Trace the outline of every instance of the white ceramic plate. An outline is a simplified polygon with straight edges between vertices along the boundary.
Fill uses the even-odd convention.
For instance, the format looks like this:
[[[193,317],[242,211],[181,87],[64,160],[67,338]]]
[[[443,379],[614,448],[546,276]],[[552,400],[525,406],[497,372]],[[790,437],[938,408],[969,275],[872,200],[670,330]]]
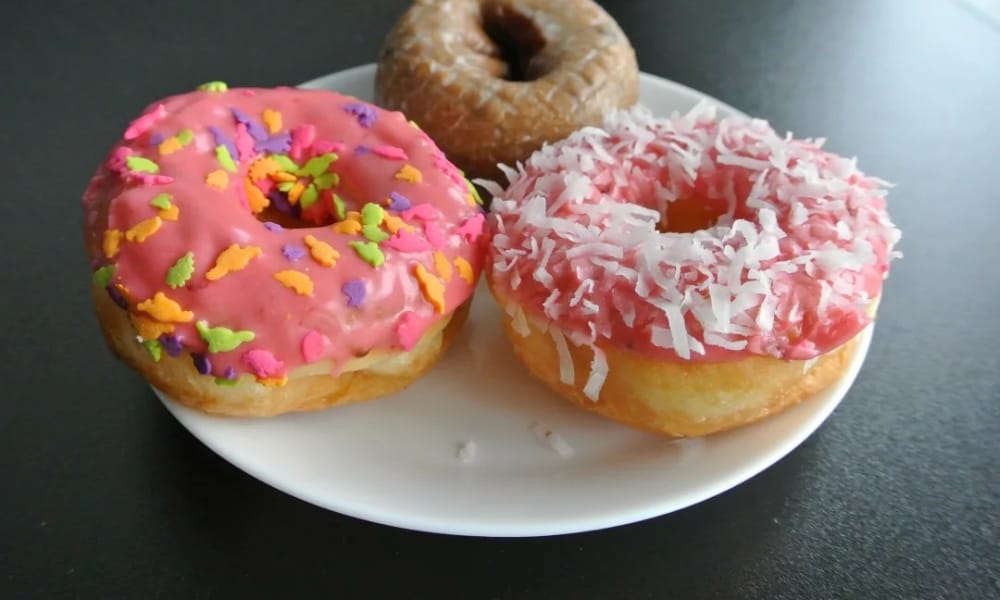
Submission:
[[[371,402],[314,413],[259,420],[210,417],[161,397],[166,407],[191,433],[230,463],[280,490],[321,507],[374,522],[422,531],[483,536],[537,536],[593,530],[639,521],[681,509],[728,490],[772,465],[806,439],[831,413],[851,386],[867,353],[871,332],[867,330],[849,371],[837,385],[776,417],[740,430],[699,440],[668,441],[577,410],[531,379],[514,356],[502,332],[498,310],[485,289],[479,289],[468,323],[441,364],[403,393]],[[689,108],[706,95],[649,74],[641,76],[641,100],[659,114]],[[367,65],[322,77],[303,86],[327,88],[368,100],[372,95],[374,65]],[[470,442],[474,450],[471,462],[459,459],[459,447]],[[563,443],[552,443],[536,433],[541,427],[553,431]]]

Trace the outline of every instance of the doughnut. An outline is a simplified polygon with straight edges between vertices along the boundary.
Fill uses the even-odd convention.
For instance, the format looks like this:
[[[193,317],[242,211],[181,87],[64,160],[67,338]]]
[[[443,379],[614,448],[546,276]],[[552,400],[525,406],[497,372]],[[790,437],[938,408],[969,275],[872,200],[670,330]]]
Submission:
[[[330,91],[289,89],[233,89],[215,82],[152,104],[130,124],[90,182],[83,196],[85,245],[92,271],[92,295],[98,319],[110,349],[160,390],[180,403],[206,412],[238,416],[266,416],[321,408],[374,398],[403,388],[435,363],[464,319],[485,258],[484,213],[475,190],[426,134],[401,115]]]
[[[545,142],[561,139],[583,126],[600,124],[604,112],[634,105],[638,97],[638,73],[635,52],[617,23],[593,0],[454,0],[449,2],[416,0],[389,32],[379,55],[375,87],[377,104],[403,112],[416,121],[470,177],[498,178],[497,163],[512,164],[527,157]]]
[[[537,152],[518,168],[504,167],[509,184],[484,183],[494,196],[488,227],[491,242],[485,270],[489,287],[503,309],[505,328],[517,354],[533,375],[576,405],[634,427],[674,437],[701,436],[741,426],[776,413],[831,385],[844,373],[862,331],[872,321],[899,235],[886,212],[887,183],[858,171],[856,161],[822,151],[823,141],[778,136],[765,121],[738,117],[718,118],[714,107],[704,102],[685,114],[659,119],[643,106],[608,114],[602,126],[585,128]]]

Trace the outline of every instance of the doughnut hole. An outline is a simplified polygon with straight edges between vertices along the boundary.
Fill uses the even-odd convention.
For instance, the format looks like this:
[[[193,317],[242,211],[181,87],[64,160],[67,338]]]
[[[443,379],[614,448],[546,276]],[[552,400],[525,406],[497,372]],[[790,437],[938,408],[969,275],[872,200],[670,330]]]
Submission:
[[[276,191],[269,195],[270,204],[262,210],[254,215],[258,221],[276,223],[286,229],[298,229],[322,227],[338,222],[332,194],[326,193],[320,194],[317,200],[307,208],[303,209],[300,203],[293,204],[289,202],[287,193]],[[346,202],[347,210],[355,210],[351,202]]]
[[[515,82],[526,82],[533,81],[545,75],[547,71],[539,61],[533,60],[546,45],[546,40],[536,24],[528,17],[520,13],[508,2],[485,2],[481,5],[480,26],[492,44],[487,45],[486,53],[503,65],[498,69],[490,69],[496,77]]]
[[[700,197],[692,196],[680,198],[673,202],[668,203],[657,226],[657,230],[664,233],[691,233],[710,228],[718,224],[720,220],[727,212],[726,202],[707,200]]]

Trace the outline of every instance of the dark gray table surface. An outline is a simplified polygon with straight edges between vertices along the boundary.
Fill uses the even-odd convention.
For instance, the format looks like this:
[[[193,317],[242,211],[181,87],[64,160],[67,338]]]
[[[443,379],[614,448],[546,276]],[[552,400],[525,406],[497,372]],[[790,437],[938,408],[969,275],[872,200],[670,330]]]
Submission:
[[[276,3],[250,0],[215,3],[41,2],[6,5],[0,23],[0,159],[7,187],[0,204],[0,315],[2,319],[0,453],[0,597],[117,598],[304,597],[308,591],[328,597],[609,598],[713,597],[782,598],[983,598],[1000,596],[1000,320],[998,316],[1000,233],[1000,26],[949,0],[709,1],[608,0],[605,4],[633,41],[643,70],[687,84],[803,136],[826,136],[831,150],[859,156],[862,169],[895,182],[889,207],[903,234],[904,259],[893,265],[869,359],[849,395],[827,423],[791,455],[744,485],[694,507],[646,522],[599,532],[529,540],[470,539],[410,532],[362,522],[314,507],[261,484],[209,452],[166,413],[143,382],[106,353],[90,310],[78,198],[90,174],[130,117],[148,102],[214,78],[241,85],[291,84],[371,60],[404,1]]]

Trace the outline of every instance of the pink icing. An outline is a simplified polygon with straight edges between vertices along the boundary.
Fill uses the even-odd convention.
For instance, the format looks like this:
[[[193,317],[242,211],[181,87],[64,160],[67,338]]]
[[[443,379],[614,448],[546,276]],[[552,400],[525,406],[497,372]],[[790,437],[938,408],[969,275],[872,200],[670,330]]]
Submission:
[[[347,361],[377,349],[410,349],[427,329],[472,296],[474,286],[455,276],[443,283],[444,311],[438,312],[413,275],[417,262],[433,275],[436,271],[429,235],[448,260],[467,259],[477,274],[482,267],[484,246],[481,238],[469,241],[458,229],[480,211],[466,203],[466,186],[441,167],[440,150],[400,114],[372,107],[376,119],[366,128],[345,107],[360,102],[325,90],[231,90],[224,92],[200,91],[167,98],[144,115],[157,115],[156,131],[169,136],[190,128],[193,142],[162,156],[149,139],[153,132],[139,119],[129,129],[133,137],[118,144],[92,180],[84,196],[86,249],[95,268],[111,263],[116,265],[112,282],[127,299],[133,313],[150,318],[136,306],[161,292],[195,317],[188,322],[174,324],[174,334],[190,353],[207,353],[207,345],[194,326],[196,322],[255,334],[231,351],[209,353],[214,377],[231,368],[265,378],[289,372],[304,364],[329,359],[334,373]],[[243,184],[254,161],[268,154],[232,114],[233,107],[259,122],[264,108],[281,113],[283,129],[274,136],[286,135],[301,167],[310,158],[334,151],[339,155],[325,171],[339,174],[339,183],[322,192],[307,212],[322,225],[311,227],[301,220],[296,228],[265,227],[266,215],[251,214]],[[334,193],[353,211],[360,211],[366,203],[376,204],[411,227],[378,244],[385,261],[377,269],[364,260],[349,242],[367,242],[361,233],[336,233],[331,226]],[[125,232],[162,214],[150,201],[160,193],[168,193],[177,220],[163,219],[143,241],[123,240],[111,260],[105,258],[101,244],[107,230]],[[261,249],[245,266],[213,280],[205,277],[223,251],[233,245]],[[421,174],[419,183],[396,179],[401,163],[370,153],[354,153],[358,146],[399,149],[407,164]],[[189,279],[176,289],[165,284],[167,271],[188,251],[194,255],[194,270]],[[235,173],[218,161],[210,125],[215,127],[236,145]],[[366,297],[362,307],[348,307],[341,286],[354,278],[366,281]],[[158,164],[157,174],[130,173],[125,158],[139,155]],[[281,251],[285,244],[309,248],[306,237],[319,248],[293,263]],[[414,206],[398,215],[386,207],[391,192],[403,194]],[[225,172],[223,191],[206,185],[206,177],[217,170]],[[275,276],[286,270],[298,271],[312,286],[304,286],[298,274],[284,284]],[[263,193],[278,193],[269,178],[256,181]],[[433,233],[423,234],[422,219],[436,219]],[[329,248],[336,256],[331,267],[312,256],[330,257]],[[310,176],[299,176],[308,185]]]
[[[703,104],[684,116],[658,120],[642,107],[608,116],[603,129],[588,128],[534,154],[520,170],[509,169],[507,189],[494,185],[491,262],[494,285],[531,317],[555,322],[572,343],[596,345],[599,341],[665,360],[727,361],[755,354],[798,360],[811,359],[846,342],[871,321],[866,311],[880,293],[899,234],[885,211],[885,182],[858,172],[853,161],[822,151],[819,142],[781,138],[763,121],[740,118],[716,119],[714,109]],[[670,231],[669,208],[675,201],[692,203],[715,221],[696,231]]]
[[[384,145],[380,146],[376,146],[371,149],[372,153],[383,158],[394,160],[399,160],[403,161],[407,160],[407,156],[404,150],[395,146]]]
[[[166,114],[166,110],[163,104],[157,104],[150,110],[133,121],[126,130],[123,136],[125,140],[132,140],[136,138],[150,130],[154,124]]]

